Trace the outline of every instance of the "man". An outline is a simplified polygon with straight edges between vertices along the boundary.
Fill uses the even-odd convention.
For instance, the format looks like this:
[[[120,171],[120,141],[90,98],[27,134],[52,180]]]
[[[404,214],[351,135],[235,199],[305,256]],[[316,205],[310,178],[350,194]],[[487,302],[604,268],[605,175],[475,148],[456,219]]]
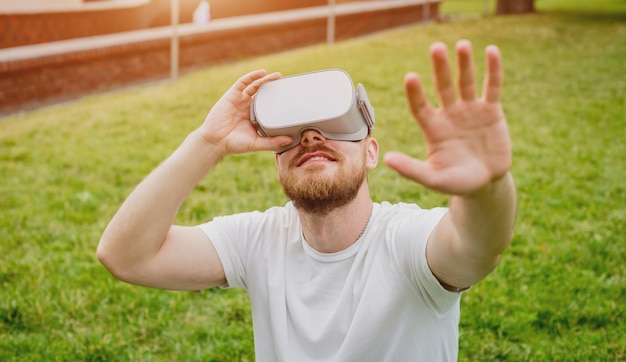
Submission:
[[[496,267],[500,256],[512,238],[516,207],[515,185],[509,171],[511,164],[511,147],[505,118],[499,102],[502,84],[501,56],[495,46],[486,47],[486,72],[482,98],[476,95],[470,42],[461,40],[456,47],[458,72],[458,97],[451,76],[446,45],[437,42],[430,49],[440,108],[435,109],[427,100],[418,75],[407,73],[404,83],[409,106],[425,136],[428,148],[426,161],[419,161],[400,153],[387,153],[383,159],[388,167],[429,188],[450,195],[449,207],[424,210],[412,204],[373,203],[369,195],[366,171],[377,166],[379,143],[369,135],[359,141],[339,141],[326,138],[315,129],[305,130],[296,146],[276,155],[280,183],[292,202],[269,210],[221,217],[195,228],[171,225],[182,202],[203,177],[226,155],[263,150],[277,150],[292,143],[289,136],[260,137],[250,121],[250,106],[260,86],[281,77],[256,70],[240,78],[213,107],[203,124],[189,135],[179,148],[134,190],[105,230],[98,248],[98,257],[114,276],[129,283],[162,289],[197,290],[219,286],[242,287],[249,291],[253,317],[256,358],[265,361],[412,361],[456,361],[458,346],[459,299],[462,291],[484,278]]]

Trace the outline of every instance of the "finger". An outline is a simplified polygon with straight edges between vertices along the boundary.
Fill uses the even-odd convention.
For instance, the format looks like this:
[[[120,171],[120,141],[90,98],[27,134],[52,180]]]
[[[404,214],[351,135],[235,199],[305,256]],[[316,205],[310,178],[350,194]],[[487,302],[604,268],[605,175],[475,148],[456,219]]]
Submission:
[[[458,71],[457,80],[458,87],[461,99],[468,101],[473,101],[476,97],[476,90],[475,86],[471,44],[468,40],[460,40],[456,46]]]
[[[483,98],[488,102],[495,103],[499,102],[502,90],[503,78],[503,70],[500,51],[496,46],[492,45],[487,47],[485,51],[486,59],[486,73],[483,88]]]
[[[424,89],[419,77],[416,73],[411,72],[406,74],[404,81],[404,86],[405,94],[409,108],[413,116],[418,121],[423,129],[432,116],[434,111],[432,106],[425,95]]]
[[[439,42],[432,45],[430,51],[433,70],[435,77],[435,86],[441,106],[446,107],[452,105],[456,100],[455,92],[450,71],[450,66],[448,57],[447,46],[443,43]]]
[[[261,78],[266,75],[266,70],[260,69],[248,73],[242,76],[237,80],[233,86],[233,88],[240,92],[245,90],[247,86],[256,80]]]
[[[415,159],[403,153],[397,152],[388,152],[384,157],[384,161],[386,165],[397,172],[402,176],[421,184],[429,188],[433,186],[433,181],[430,176],[430,168],[426,162]]]
[[[255,151],[275,151],[292,143],[292,138],[289,136],[277,136],[275,137],[259,137],[257,138],[253,147]]]
[[[245,88],[244,92],[247,96],[252,97],[256,94],[259,88],[264,84],[270,81],[280,78],[281,74],[277,72],[276,72],[266,75],[259,79],[257,79],[252,82]]]

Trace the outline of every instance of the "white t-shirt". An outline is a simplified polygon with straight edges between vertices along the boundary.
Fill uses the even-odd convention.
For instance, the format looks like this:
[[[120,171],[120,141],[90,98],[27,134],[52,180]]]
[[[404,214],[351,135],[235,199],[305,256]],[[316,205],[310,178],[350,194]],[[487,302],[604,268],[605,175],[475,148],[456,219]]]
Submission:
[[[443,208],[424,210],[409,204],[384,203],[375,203],[369,225],[360,239],[350,247],[338,253],[324,254],[312,249],[304,240],[297,212],[291,203],[262,212],[253,212],[220,217],[200,226],[214,245],[223,265],[229,287],[243,288],[248,291],[252,310],[256,359],[260,361],[451,361],[457,360],[460,293],[449,292],[441,286],[428,267],[425,255],[426,240],[447,209]]]

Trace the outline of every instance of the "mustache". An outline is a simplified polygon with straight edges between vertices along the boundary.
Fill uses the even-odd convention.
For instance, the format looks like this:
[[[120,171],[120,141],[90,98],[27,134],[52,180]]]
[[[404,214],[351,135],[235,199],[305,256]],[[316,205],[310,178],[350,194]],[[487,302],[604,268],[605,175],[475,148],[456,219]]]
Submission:
[[[317,144],[310,146],[302,146],[296,155],[291,159],[290,164],[291,167],[296,167],[300,159],[305,155],[311,153],[318,152],[322,152],[326,153],[338,161],[343,161],[343,156],[338,154],[333,150],[323,144]]]

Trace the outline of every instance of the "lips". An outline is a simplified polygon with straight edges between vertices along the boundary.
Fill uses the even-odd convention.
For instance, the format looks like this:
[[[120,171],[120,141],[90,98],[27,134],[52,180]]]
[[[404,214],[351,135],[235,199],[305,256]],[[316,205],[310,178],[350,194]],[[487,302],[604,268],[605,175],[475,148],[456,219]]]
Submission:
[[[328,154],[329,153],[321,152],[313,152],[315,153],[310,153],[306,154],[300,158],[295,167],[299,167],[306,163],[310,161],[329,161],[333,162],[337,160],[336,159]]]

